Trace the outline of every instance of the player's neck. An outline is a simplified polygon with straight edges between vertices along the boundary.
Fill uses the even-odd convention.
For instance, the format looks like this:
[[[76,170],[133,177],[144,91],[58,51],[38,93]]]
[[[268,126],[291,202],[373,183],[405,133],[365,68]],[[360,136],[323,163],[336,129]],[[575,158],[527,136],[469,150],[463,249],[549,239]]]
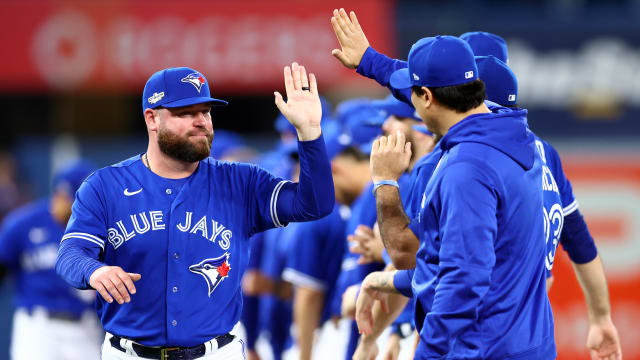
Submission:
[[[469,116],[476,114],[485,113],[489,113],[491,112],[483,102],[481,105],[468,111],[464,113],[458,113],[454,111],[447,111],[442,113],[439,122],[439,126],[441,130],[440,135],[444,136],[452,126],[458,123],[463,120]]]
[[[186,162],[178,160],[167,155],[158,149],[156,148],[149,147],[146,153],[142,155],[143,164],[149,168],[155,174],[162,177],[172,179],[178,179],[190,176],[197,168],[199,162]]]

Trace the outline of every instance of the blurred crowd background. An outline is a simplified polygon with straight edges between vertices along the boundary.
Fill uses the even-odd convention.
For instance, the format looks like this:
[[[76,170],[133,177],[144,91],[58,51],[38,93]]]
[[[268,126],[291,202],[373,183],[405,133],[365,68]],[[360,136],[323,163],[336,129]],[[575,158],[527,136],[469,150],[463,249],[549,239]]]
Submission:
[[[49,194],[52,171],[80,156],[101,167],[146,151],[147,137],[141,109],[141,95],[145,80],[155,71],[170,66],[190,66],[207,75],[214,97],[229,100],[231,106],[213,109],[214,129],[236,132],[247,157],[267,150],[279,139],[273,123],[278,114],[273,101],[273,90],[283,91],[282,66],[296,60],[318,75],[320,91],[333,105],[351,97],[385,97],[385,89],[347,69],[331,56],[331,49],[338,47],[329,21],[333,7],[355,10],[373,48],[404,60],[412,43],[421,37],[442,34],[458,35],[468,31],[482,30],[501,35],[509,42],[509,64],[519,78],[519,104],[529,110],[529,127],[557,148],[603,260],[609,283],[613,318],[620,334],[625,359],[640,359],[640,204],[640,24],[640,0],[549,0],[387,1],[383,0],[339,1],[225,1],[165,0],[91,1],[3,0],[0,4],[0,217],[23,203]],[[560,359],[586,358],[587,315],[581,293],[564,251],[559,252],[551,296],[556,324],[556,338]],[[0,286],[0,358],[7,359],[12,310],[10,283]]]

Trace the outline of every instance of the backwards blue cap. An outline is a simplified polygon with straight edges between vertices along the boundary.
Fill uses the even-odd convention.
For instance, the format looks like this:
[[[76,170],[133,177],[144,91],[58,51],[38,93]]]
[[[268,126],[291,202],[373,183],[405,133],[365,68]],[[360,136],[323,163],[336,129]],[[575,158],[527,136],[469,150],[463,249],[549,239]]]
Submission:
[[[491,33],[479,31],[469,32],[460,35],[460,38],[468,43],[472,50],[475,56],[486,56],[493,55],[505,63],[508,63],[508,58],[507,45],[505,41],[502,37]]]
[[[467,43],[459,38],[452,36],[435,36],[421,39],[412,46],[408,56],[408,68],[398,70],[393,73],[390,79],[391,87],[398,89],[403,89],[415,86],[438,87],[461,85],[477,79],[478,75],[473,52]]]
[[[480,77],[485,84],[487,100],[491,101],[503,106],[517,105],[517,100],[518,86],[516,76],[508,66],[501,60],[493,56],[476,56],[476,61]]]
[[[159,71],[155,73],[148,79],[143,92],[142,107],[143,111],[148,108],[154,109],[160,106],[170,108],[180,107],[203,103],[212,103],[212,105],[227,105],[227,101],[216,99],[211,97],[209,85],[205,77],[197,71],[186,67],[181,67],[177,68],[170,68]]]
[[[76,192],[82,183],[95,169],[88,161],[81,160],[65,166],[56,172],[53,181],[53,188],[54,192],[59,191],[65,192],[71,199],[74,198]]]

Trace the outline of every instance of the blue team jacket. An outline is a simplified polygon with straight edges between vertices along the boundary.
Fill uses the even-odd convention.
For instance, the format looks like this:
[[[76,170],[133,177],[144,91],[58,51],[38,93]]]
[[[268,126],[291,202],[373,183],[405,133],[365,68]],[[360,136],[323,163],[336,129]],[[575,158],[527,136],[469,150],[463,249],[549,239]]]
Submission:
[[[529,131],[526,122],[526,110],[494,108],[492,113],[471,115],[453,126],[440,142],[443,155],[426,188],[417,219],[410,225],[421,240],[412,287],[420,308],[426,315],[423,322],[415,321],[420,333],[420,343],[415,356],[419,359],[555,359],[555,350],[552,312],[545,289],[545,243],[543,231],[543,211],[541,158],[536,152],[534,135]]]

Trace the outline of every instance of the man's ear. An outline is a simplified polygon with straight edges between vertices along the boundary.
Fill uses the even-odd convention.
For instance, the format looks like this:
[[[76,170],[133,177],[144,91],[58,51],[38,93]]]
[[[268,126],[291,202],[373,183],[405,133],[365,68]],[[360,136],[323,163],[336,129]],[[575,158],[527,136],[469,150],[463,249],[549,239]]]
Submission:
[[[425,106],[426,108],[430,108],[436,100],[433,98],[433,94],[430,90],[430,89],[424,86],[422,87],[421,88],[423,93],[422,95],[425,102]]]
[[[157,131],[158,127],[159,116],[158,112],[152,109],[148,108],[144,110],[144,116],[146,125],[149,131]]]

